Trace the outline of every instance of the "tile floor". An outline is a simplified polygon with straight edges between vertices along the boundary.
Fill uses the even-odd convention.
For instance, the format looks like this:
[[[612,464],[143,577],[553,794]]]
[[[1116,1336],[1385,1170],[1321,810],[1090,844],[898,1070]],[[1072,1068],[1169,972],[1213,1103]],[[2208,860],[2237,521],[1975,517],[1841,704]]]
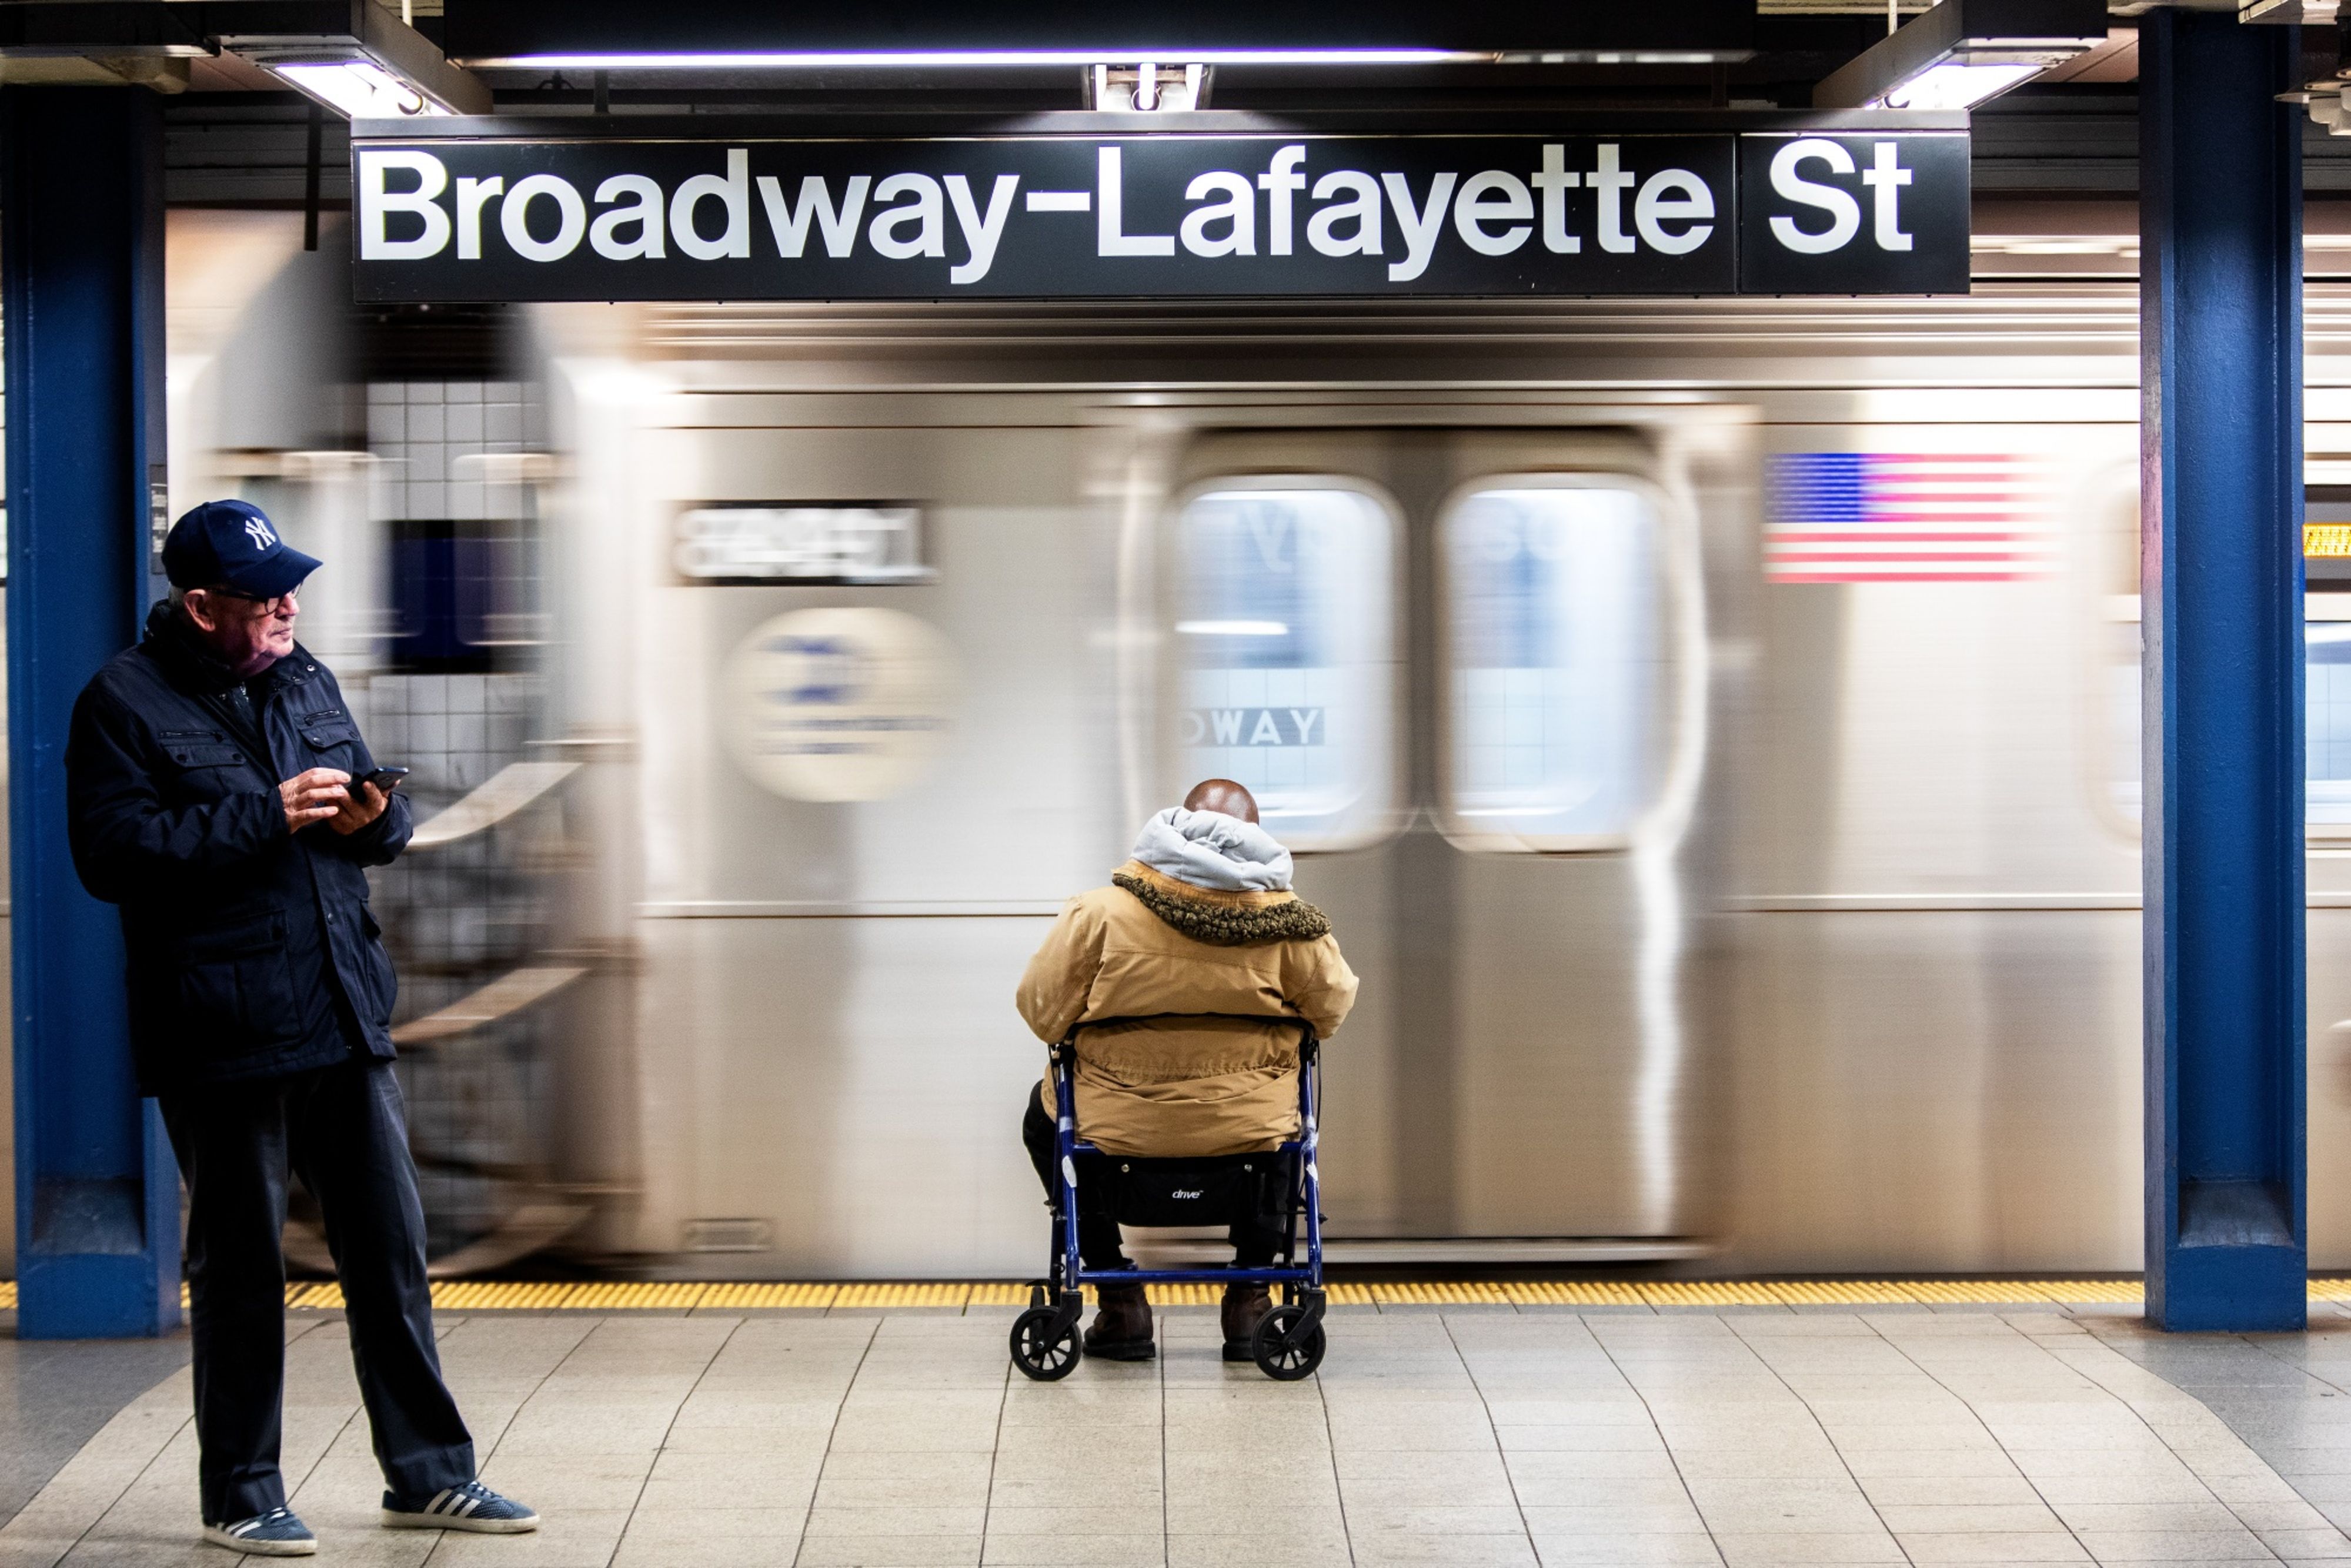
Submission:
[[[22,1509],[75,1454],[122,1408],[190,1358],[185,1335],[135,1342],[65,1342],[15,1339],[6,1322],[0,1322],[0,1524]]]
[[[1336,1310],[1320,1376],[1288,1385],[1218,1361],[1213,1312],[1163,1312],[1161,1359],[1143,1365],[1089,1364],[1063,1384],[1038,1385],[1008,1374],[1003,1341],[1011,1313],[444,1314],[444,1356],[485,1453],[484,1479],[536,1504],[549,1521],[535,1538],[388,1533],[374,1527],[377,1484],[338,1316],[298,1313],[290,1326],[286,1469],[328,1563],[402,1568],[644,1568],[977,1564],[1396,1564],[1691,1565],[2333,1563],[2350,1557],[2351,1319],[2329,1311],[2304,1335],[2166,1339],[2127,1314],[2055,1311],[1619,1311]],[[0,1532],[0,1568],[139,1563],[226,1568],[231,1556],[193,1542],[193,1450],[183,1369],[126,1406]]]

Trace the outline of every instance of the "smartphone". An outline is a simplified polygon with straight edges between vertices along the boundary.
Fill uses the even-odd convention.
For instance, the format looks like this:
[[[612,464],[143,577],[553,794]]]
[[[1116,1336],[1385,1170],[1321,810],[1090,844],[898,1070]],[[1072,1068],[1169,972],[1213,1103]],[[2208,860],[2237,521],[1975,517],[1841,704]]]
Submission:
[[[359,782],[374,785],[380,790],[390,793],[412,770],[404,767],[380,767],[360,777]]]

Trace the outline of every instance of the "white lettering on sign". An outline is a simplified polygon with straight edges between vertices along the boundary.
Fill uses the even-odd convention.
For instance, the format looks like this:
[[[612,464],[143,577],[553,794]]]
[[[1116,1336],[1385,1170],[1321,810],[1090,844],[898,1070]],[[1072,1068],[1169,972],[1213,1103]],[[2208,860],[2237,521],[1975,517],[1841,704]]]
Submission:
[[[1635,240],[1623,232],[1621,198],[1624,192],[1635,185],[1636,175],[1620,167],[1620,147],[1614,142],[1601,143],[1596,155],[1597,167],[1588,177],[1589,188],[1597,193],[1599,242],[1603,251],[1627,255],[1635,249]]]
[[[1829,214],[1830,226],[1816,233],[1802,229],[1794,217],[1783,214],[1771,216],[1769,227],[1781,245],[1801,254],[1818,255],[1839,250],[1859,232],[1860,209],[1853,195],[1839,187],[1806,179],[1800,171],[1803,162],[1821,162],[1835,173],[1852,174],[1856,165],[1843,146],[1825,139],[1807,138],[1791,141],[1774,155],[1769,170],[1773,192],[1785,198]]]
[[[505,182],[501,175],[485,179],[461,177],[456,183],[456,224],[457,255],[460,259],[478,259],[481,255],[481,211],[487,201],[503,193]]]
[[[1257,185],[1270,193],[1270,253],[1276,256],[1293,255],[1293,193],[1306,189],[1307,180],[1298,168],[1307,158],[1307,149],[1302,143],[1285,146],[1274,153],[1268,170],[1257,176]]]
[[[1434,175],[1426,206],[1416,208],[1406,176],[1399,172],[1385,172],[1382,182],[1395,209],[1398,225],[1405,241],[1406,256],[1405,261],[1388,266],[1390,281],[1407,281],[1420,277],[1427,268],[1442,227],[1445,211],[1458,176],[1451,172]]]
[[[1874,166],[1862,173],[1862,181],[1874,191],[1875,241],[1882,251],[1909,251],[1912,247],[1912,237],[1899,228],[1898,197],[1900,188],[1913,183],[1913,172],[1898,167],[1898,149],[1892,142],[1879,141],[1874,146]]]
[[[1594,284],[1609,293],[1685,279],[1695,292],[1785,291],[1845,280],[1866,291],[1946,287],[1954,232],[1963,238],[1964,146],[1958,136],[1754,133],[1507,141],[1438,138],[1210,139],[1176,143],[840,143],[561,142],[496,172],[505,143],[453,142],[432,150],[360,143],[354,152],[355,211],[364,298],[697,298],[676,281],[682,264],[717,262],[730,268],[711,297],[823,298],[838,283],[853,297],[935,297],[939,289],[1021,287],[1032,273],[1047,292],[1377,292],[1374,279],[1443,292],[1547,292]],[[607,263],[668,276],[642,291]],[[747,262],[851,264],[779,273]],[[1749,201],[1766,204],[1761,223],[1728,221]],[[1092,215],[1088,256],[1081,227],[1056,215]],[[842,169],[865,156],[890,161],[867,172]],[[824,161],[828,172],[790,167],[792,159]],[[1836,257],[1834,274],[1797,257]],[[1030,158],[1019,172],[1002,172],[1004,158]],[[1174,261],[1172,269],[1133,266],[1125,259]],[[375,264],[430,264],[395,274]],[[1317,169],[1318,157],[1364,165]],[[998,167],[956,170],[967,157]]]
[[[1378,256],[1384,252],[1381,193],[1378,183],[1361,171],[1344,170],[1327,173],[1315,182],[1311,194],[1315,201],[1326,204],[1311,216],[1308,226],[1309,244],[1314,251],[1326,256]],[[1345,234],[1338,230],[1342,223],[1352,225]]]
[[[1179,234],[1185,249],[1192,255],[1209,257],[1231,255],[1253,256],[1257,253],[1254,193],[1248,178],[1234,172],[1219,171],[1202,173],[1188,183],[1185,199],[1204,204],[1184,218]],[[1211,225],[1222,225],[1221,233],[1211,234]]]
[[[961,285],[975,282],[985,277],[991,267],[1010,214],[1012,200],[1020,180],[1016,173],[997,176],[985,214],[978,211],[967,176],[951,173],[945,182],[968,252],[967,261],[949,270],[950,283]]]
[[[1175,236],[1123,234],[1123,180],[1122,149],[1108,146],[1098,149],[1097,254],[1102,256],[1165,256],[1174,255]]]
[[[439,159],[424,152],[369,150],[358,153],[360,254],[363,260],[416,260],[434,256],[449,245],[453,227],[449,216],[434,201],[448,185],[447,166]],[[413,214],[423,221],[423,233],[412,238],[394,240],[387,237],[387,219],[393,214]],[[388,174],[401,170],[415,174],[418,183],[404,192],[392,192],[385,187]]]
[[[599,205],[616,204],[624,196],[634,196],[634,204],[600,214],[591,224],[590,246],[599,255],[611,260],[628,260],[642,256],[660,257],[665,255],[663,191],[657,182],[640,174],[619,174],[602,181],[594,193]],[[622,229],[632,226],[634,234],[622,238]]]
[[[540,172],[519,181],[501,206],[501,229],[508,245],[516,254],[530,261],[545,263],[562,259],[577,248],[588,227],[586,206],[578,190],[559,176]],[[557,224],[554,233],[543,240],[534,235],[530,226],[530,207],[542,195],[554,204]]]
[[[834,204],[827,179],[811,174],[801,181],[799,204],[796,210],[784,197],[779,180],[773,176],[761,176],[757,182],[781,258],[799,258],[803,255],[812,216],[820,230],[827,254],[833,258],[846,258],[853,249],[859,222],[872,182],[867,174],[848,177],[839,206]]]
[[[1189,709],[1180,716],[1182,741],[1186,746],[1309,747],[1324,745],[1323,708],[1245,707]]]
[[[1714,232],[1710,220],[1716,214],[1712,193],[1698,176],[1687,170],[1668,169],[1650,177],[1641,187],[1635,204],[1635,227],[1642,242],[1667,255],[1682,255],[1696,249]],[[1667,229],[1668,222],[1689,225],[1677,233]]]
[[[681,253],[698,260],[747,257],[750,254],[750,231],[748,156],[746,149],[729,149],[725,175],[701,173],[683,181],[673,197],[669,215],[672,233]],[[723,231],[714,238],[705,237],[697,229],[697,205],[713,198],[720,204],[726,215]]]
[[[1567,232],[1567,204],[1565,193],[1581,185],[1581,174],[1565,170],[1563,144],[1545,144],[1542,151],[1542,168],[1531,177],[1534,187],[1541,193],[1543,244],[1552,254],[1581,254],[1581,238]]]
[[[1488,170],[1473,174],[1460,186],[1455,204],[1456,227],[1461,240],[1474,251],[1490,256],[1508,256],[1524,245],[1532,231],[1528,222],[1533,215],[1533,202],[1527,186],[1515,175],[1498,170]],[[1485,224],[1510,224],[1499,233],[1489,233]]]
[[[876,253],[893,261],[923,256],[945,256],[943,195],[938,182],[926,174],[900,172],[884,178],[873,190],[876,202],[904,202],[879,210],[869,226],[868,238]],[[899,232],[910,227],[915,231],[910,238]]]

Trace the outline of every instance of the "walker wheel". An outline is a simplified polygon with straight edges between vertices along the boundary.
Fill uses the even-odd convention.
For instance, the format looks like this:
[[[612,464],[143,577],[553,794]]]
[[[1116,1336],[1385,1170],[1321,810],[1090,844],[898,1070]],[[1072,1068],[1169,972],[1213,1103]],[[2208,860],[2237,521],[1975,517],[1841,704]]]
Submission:
[[[1298,1381],[1311,1375],[1323,1359],[1328,1345],[1324,1330],[1319,1322],[1295,1343],[1285,1343],[1287,1336],[1307,1315],[1304,1306],[1290,1304],[1276,1307],[1262,1317],[1251,1334],[1250,1347],[1252,1357],[1264,1375],[1277,1381]]]
[[[1075,1370],[1081,1356],[1079,1332],[1074,1322],[1054,1336],[1055,1309],[1048,1306],[1032,1306],[1019,1315],[1010,1333],[1010,1347],[1013,1363],[1023,1375],[1038,1382],[1061,1380]]]

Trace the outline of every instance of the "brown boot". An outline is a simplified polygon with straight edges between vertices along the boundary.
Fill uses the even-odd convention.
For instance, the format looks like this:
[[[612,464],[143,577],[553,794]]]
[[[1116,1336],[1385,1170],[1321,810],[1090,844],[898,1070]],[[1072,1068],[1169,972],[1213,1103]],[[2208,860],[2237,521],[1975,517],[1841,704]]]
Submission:
[[[1253,1358],[1249,1342],[1257,1325],[1271,1309],[1270,1296],[1266,1285],[1235,1285],[1226,1286],[1221,1301],[1221,1318],[1224,1338],[1223,1359],[1228,1362],[1250,1362]]]
[[[1098,1310],[1092,1323],[1083,1333],[1083,1351],[1087,1356],[1116,1361],[1141,1361],[1152,1359],[1155,1353],[1151,1310],[1142,1285],[1098,1286]]]

